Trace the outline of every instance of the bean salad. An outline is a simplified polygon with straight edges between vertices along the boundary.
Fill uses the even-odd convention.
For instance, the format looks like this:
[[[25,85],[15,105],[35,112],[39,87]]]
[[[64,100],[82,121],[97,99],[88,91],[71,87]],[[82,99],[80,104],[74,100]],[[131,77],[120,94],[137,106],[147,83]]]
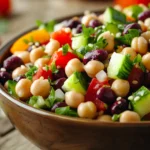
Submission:
[[[133,5],[125,8],[118,7],[120,6],[109,7],[101,14],[90,12],[86,12],[82,17],[76,17],[76,16],[58,23],[54,20],[44,23],[38,19],[37,23],[38,28],[24,35],[14,42],[14,43],[10,49],[12,55],[5,59],[1,65],[0,72],[0,82],[16,100],[25,102],[29,105],[38,109],[43,109],[49,112],[67,116],[91,119],[98,121],[113,122],[134,122],[150,120],[150,7],[141,4],[137,5]]]

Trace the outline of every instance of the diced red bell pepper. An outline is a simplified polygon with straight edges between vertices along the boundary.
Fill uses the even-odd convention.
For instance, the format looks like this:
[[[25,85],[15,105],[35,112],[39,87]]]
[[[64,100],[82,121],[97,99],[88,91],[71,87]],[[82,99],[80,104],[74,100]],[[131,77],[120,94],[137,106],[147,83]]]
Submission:
[[[71,47],[72,39],[71,41],[72,36],[71,32],[67,32],[63,29],[56,31],[52,33],[51,34],[51,38],[57,40],[60,44],[60,46],[62,46],[66,44],[69,44]]]
[[[44,77],[44,79],[48,79],[48,78],[52,79],[52,74],[51,70],[45,70],[41,68],[40,67],[34,76],[33,75],[33,80],[36,80],[40,78],[40,77]]]
[[[62,51],[56,51],[52,56],[51,61],[50,59],[49,65],[51,65],[53,61],[54,63],[55,61],[56,66],[60,66],[61,68],[65,68],[65,67],[70,60],[74,58],[76,58],[78,57],[74,54],[70,52],[68,52],[64,55]]]
[[[88,88],[87,92],[85,96],[85,101],[93,101],[97,107],[98,110],[106,110],[106,104],[101,101],[99,99],[98,100],[96,95],[98,90],[98,89],[102,87],[104,85],[109,85],[108,82],[109,81],[100,82],[95,78],[93,78]]]

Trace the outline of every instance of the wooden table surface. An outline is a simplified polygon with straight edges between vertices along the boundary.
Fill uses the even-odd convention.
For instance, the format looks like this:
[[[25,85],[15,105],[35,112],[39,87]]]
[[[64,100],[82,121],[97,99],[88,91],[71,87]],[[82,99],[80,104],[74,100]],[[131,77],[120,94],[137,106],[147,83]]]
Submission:
[[[7,32],[1,35],[0,36],[3,45],[6,43],[15,36],[29,28],[34,26],[35,24],[35,20],[40,20],[47,21],[53,19],[84,12],[86,10],[102,10],[113,3],[111,1],[103,0],[96,0],[98,1],[90,0],[12,0],[12,16],[9,18],[8,23],[8,27]],[[18,130],[16,130],[0,109],[0,150],[26,150],[24,149],[33,150],[39,150],[39,148],[38,148],[31,143],[20,134]]]

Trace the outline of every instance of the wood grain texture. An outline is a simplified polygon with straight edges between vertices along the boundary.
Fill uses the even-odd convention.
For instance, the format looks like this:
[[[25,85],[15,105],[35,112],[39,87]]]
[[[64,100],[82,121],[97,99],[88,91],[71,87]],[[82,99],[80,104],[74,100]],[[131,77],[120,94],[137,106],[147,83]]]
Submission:
[[[7,135],[1,138],[0,139],[0,150],[27,150],[25,149],[30,150],[41,150],[35,146],[21,135],[18,130],[15,130],[11,132]]]

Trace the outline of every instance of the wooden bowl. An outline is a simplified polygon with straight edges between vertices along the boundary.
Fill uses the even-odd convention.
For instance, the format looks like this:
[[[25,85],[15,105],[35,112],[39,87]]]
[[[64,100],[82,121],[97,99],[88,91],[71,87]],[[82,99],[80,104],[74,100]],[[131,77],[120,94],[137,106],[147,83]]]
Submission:
[[[144,150],[149,147],[150,129],[150,122],[128,123],[109,123],[101,122],[94,120],[75,118],[57,115],[53,113],[46,111],[37,109],[29,106],[23,102],[16,100],[12,97],[8,93],[3,87],[4,86],[0,85],[0,104],[2,108],[10,120],[15,126],[22,134],[36,145],[43,150]],[[9,49],[14,42],[21,36],[26,33],[22,33],[22,34],[12,40],[5,45],[0,51],[0,64],[2,65],[3,60],[10,55]],[[62,18],[60,21],[64,20],[69,18]]]

